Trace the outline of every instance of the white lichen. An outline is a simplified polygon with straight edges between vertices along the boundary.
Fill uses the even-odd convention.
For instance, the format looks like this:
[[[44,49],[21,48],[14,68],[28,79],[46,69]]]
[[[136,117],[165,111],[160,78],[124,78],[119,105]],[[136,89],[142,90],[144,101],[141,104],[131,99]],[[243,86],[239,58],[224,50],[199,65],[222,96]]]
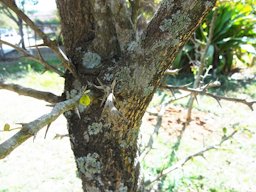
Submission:
[[[66,117],[71,117],[72,114],[71,111],[67,111],[64,113]]]
[[[213,3],[210,1],[206,1],[205,4],[206,8],[210,8],[213,7]]]
[[[178,10],[176,10],[178,11],[170,16],[172,17],[168,19],[164,19],[159,27],[162,32],[168,32],[170,36],[174,39],[178,36],[180,32],[187,29],[191,22],[191,20],[187,14]]]
[[[71,98],[75,97],[78,93],[78,90],[74,89],[73,88],[70,92],[70,96]]]
[[[171,28],[172,24],[172,19],[164,19],[161,23],[161,25],[159,27],[162,32],[167,31]]]
[[[107,73],[105,74],[104,75],[103,80],[108,81],[112,81],[113,79],[113,74]]]
[[[137,41],[133,41],[129,43],[127,49],[129,51],[136,51],[139,47],[139,43]]]
[[[81,104],[79,104],[78,107],[79,112],[82,113],[84,112],[87,107]]]
[[[174,4],[173,0],[163,0],[162,3],[162,5],[161,6],[165,8],[165,10],[166,8],[168,12],[174,5]]]
[[[97,174],[101,172],[101,162],[99,160],[99,154],[95,153],[88,153],[87,156],[79,157],[76,160],[77,166],[81,174],[85,175],[87,178],[91,179]]]
[[[81,51],[82,49],[82,47],[78,47],[77,46],[76,51]]]
[[[87,52],[86,52],[83,57],[82,62],[83,66],[87,69],[91,69],[99,67],[101,63],[101,58],[97,53]]]
[[[86,130],[83,134],[83,137],[86,143],[90,142],[88,141],[90,140],[89,135]]]
[[[128,187],[123,184],[125,183],[121,183],[119,187],[118,192],[127,192],[128,191]]]
[[[70,99],[74,97],[78,94],[78,90],[74,89],[73,89],[69,91],[66,91],[66,99]]]
[[[73,83],[73,87],[78,90],[80,90],[82,86],[80,81],[76,79]]]
[[[143,93],[144,96],[146,96],[152,93],[154,89],[154,86],[148,86],[150,87],[145,87]]]
[[[92,123],[92,124],[88,126],[88,131],[89,135],[95,135],[101,132],[102,132],[103,126],[102,122],[96,123],[98,122],[96,122]]]

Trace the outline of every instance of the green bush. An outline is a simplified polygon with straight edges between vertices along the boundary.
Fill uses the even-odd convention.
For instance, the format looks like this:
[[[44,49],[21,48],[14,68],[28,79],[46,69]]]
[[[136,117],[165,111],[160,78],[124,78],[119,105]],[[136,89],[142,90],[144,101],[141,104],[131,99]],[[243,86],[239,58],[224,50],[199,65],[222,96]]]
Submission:
[[[195,61],[196,60],[200,61],[200,53],[204,48],[208,38],[209,30],[214,11],[217,11],[217,15],[211,43],[207,52],[206,61],[206,66],[212,65],[216,72],[229,73],[234,66],[235,60],[239,61],[248,66],[253,64],[251,58],[256,56],[256,52],[255,48],[256,44],[256,17],[254,13],[253,5],[247,2],[246,4],[239,2],[230,1],[226,2],[219,2],[214,10],[208,15],[203,23],[199,27],[196,31],[193,38],[185,45],[183,49],[177,57],[173,64],[175,68],[186,68],[191,60]]]

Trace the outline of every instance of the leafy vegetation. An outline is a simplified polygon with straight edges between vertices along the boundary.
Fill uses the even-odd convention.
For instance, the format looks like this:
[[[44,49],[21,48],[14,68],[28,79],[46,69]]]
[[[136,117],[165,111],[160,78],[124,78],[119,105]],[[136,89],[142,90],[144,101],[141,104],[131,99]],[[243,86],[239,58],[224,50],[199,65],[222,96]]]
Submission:
[[[256,49],[255,50],[256,42],[256,31],[255,29],[256,17],[254,13],[254,8],[255,4],[231,1],[218,2],[216,8],[211,12],[200,26],[195,33],[193,38],[185,45],[182,51],[177,57],[174,63],[174,68],[185,68],[197,61],[199,61],[200,55],[207,41],[209,30],[211,19],[212,21],[213,12],[217,11],[217,17],[215,23],[212,40],[206,55],[206,62],[207,66],[212,65],[216,73],[229,73],[234,68],[242,64],[245,66],[251,66],[255,63]]]

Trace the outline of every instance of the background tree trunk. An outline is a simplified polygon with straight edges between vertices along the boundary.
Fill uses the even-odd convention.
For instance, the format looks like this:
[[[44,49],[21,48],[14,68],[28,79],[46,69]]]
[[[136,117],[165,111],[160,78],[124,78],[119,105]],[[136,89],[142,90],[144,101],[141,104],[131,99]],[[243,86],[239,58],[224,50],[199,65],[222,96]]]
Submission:
[[[75,79],[70,73],[66,72],[65,77],[65,92],[66,98],[74,97],[85,85],[90,91],[91,104],[87,107],[80,105],[77,110],[71,111],[65,113],[68,123],[68,127],[72,149],[74,153],[79,175],[82,180],[84,191],[136,191],[139,169],[136,159],[137,147],[137,139],[142,118],[155,90],[159,86],[161,78],[179,51],[205,15],[215,3],[201,0],[193,1],[189,0],[183,1],[163,1],[158,11],[141,38],[136,39],[133,23],[131,21],[126,4],[116,0],[85,0],[57,0],[57,5],[60,13],[65,50],[69,59],[77,69],[79,79]]]
[[[21,38],[20,43],[21,43],[21,47],[24,49],[26,49],[25,45],[24,36],[23,24],[23,20],[22,19],[18,17],[18,23],[17,24],[19,29],[19,33]]]

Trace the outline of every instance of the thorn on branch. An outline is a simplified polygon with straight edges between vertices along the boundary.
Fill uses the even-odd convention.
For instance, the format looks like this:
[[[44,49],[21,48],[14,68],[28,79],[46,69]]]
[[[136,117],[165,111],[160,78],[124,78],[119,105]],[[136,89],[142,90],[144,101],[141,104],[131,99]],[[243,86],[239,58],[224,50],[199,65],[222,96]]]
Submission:
[[[79,101],[82,95],[82,92],[71,99],[60,102],[55,105],[52,109],[50,113],[43,115],[37,119],[28,123],[22,124],[22,129],[10,138],[5,141],[1,144],[0,145],[0,159],[4,158],[8,155],[16,148],[19,146],[28,139],[33,136],[35,137],[38,131],[44,127],[50,124],[54,121],[62,114],[67,111],[74,109],[79,103]]]
[[[198,156],[205,158],[204,154],[209,151],[211,150],[215,150],[219,149],[224,142],[234,137],[234,135],[239,131],[235,130],[231,133],[231,134],[223,138],[222,138],[220,142],[214,145],[206,147],[200,150],[199,151],[185,157],[185,158],[174,165],[165,169],[161,170],[159,174],[153,179],[151,181],[147,181],[146,184],[148,186],[159,180],[163,177],[167,176],[167,175],[175,170],[176,170],[182,167],[188,162],[194,158]]]
[[[51,127],[51,124],[50,122],[47,126],[44,137],[45,140],[47,135],[50,125]]]
[[[161,87],[171,90],[172,89],[176,89],[186,91],[191,93],[195,95],[205,95],[214,98],[218,103],[221,107],[220,100],[224,100],[232,102],[240,103],[248,106],[252,111],[254,110],[253,106],[256,102],[256,100],[249,101],[245,99],[234,98],[222,96],[213,94],[208,92],[204,89],[197,89],[189,88],[185,86],[179,86],[165,85]]]

